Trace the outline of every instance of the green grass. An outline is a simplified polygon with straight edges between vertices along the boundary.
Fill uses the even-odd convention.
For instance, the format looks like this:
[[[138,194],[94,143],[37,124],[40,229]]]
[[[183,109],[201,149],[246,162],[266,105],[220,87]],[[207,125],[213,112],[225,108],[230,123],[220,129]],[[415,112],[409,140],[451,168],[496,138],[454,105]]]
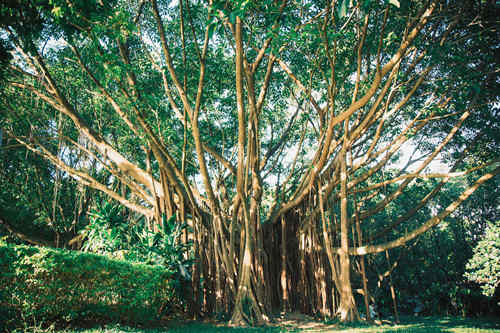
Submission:
[[[345,325],[334,322],[311,322],[307,323],[311,328],[305,328],[300,325],[289,325],[281,326],[248,328],[230,327],[219,325],[197,322],[170,324],[169,327],[152,329],[131,328],[126,326],[112,325],[101,327],[86,329],[70,329],[62,330],[26,328],[21,332],[44,333],[54,332],[61,333],[161,333],[166,332],[193,333],[197,332],[208,333],[214,333],[218,332],[225,333],[262,332],[268,333],[289,332],[318,332],[322,333],[333,332],[366,333],[435,333],[487,333],[500,332],[500,321],[491,319],[470,319],[439,317],[419,317],[417,318],[409,317],[403,319],[401,324],[395,325],[375,325],[359,324]]]
[[[497,319],[473,319],[436,317],[408,317],[402,319],[401,324],[395,325],[368,326],[360,325],[347,326],[345,325],[339,325],[338,330],[342,332],[371,333],[373,332],[388,333],[398,332],[403,333],[428,333],[432,332],[461,333],[487,333],[500,332],[500,321]],[[324,330],[323,332],[337,332],[337,330]]]

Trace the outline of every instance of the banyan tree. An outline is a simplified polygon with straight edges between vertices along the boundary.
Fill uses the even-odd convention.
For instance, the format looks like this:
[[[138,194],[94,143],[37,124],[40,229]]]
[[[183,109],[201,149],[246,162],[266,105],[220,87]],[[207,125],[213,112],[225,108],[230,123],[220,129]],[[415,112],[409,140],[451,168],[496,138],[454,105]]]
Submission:
[[[0,125],[5,140],[15,140],[32,154],[40,155],[79,183],[103,193],[133,214],[147,217],[152,229],[166,216],[191,225],[183,241],[192,240],[194,261],[191,283],[191,313],[229,313],[234,324],[267,322],[277,311],[299,311],[349,321],[358,318],[353,289],[358,288],[367,296],[364,257],[406,244],[445,219],[482,184],[500,172],[495,158],[464,164],[472,150],[489,135],[482,130],[498,109],[498,68],[494,59],[498,49],[498,29],[494,29],[498,10],[494,1],[416,1],[216,0],[116,0],[34,1],[10,0],[0,5],[2,80]],[[475,181],[445,207],[433,206],[433,217],[414,228],[407,228],[420,209],[431,205],[449,180],[466,175],[476,175]],[[426,193],[408,194],[414,183],[431,177],[439,180]],[[435,169],[433,161],[448,155],[449,168]],[[407,203],[403,212],[391,209],[402,197]],[[361,284],[353,288],[353,273]]]

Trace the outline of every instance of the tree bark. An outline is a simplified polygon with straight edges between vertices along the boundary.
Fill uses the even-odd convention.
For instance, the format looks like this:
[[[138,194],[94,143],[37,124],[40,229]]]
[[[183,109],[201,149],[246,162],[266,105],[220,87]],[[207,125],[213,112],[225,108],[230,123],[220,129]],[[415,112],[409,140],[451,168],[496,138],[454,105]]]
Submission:
[[[347,142],[348,120],[347,118],[344,128],[344,143],[341,152],[340,160],[341,166],[340,174],[341,182],[341,237],[341,245],[339,253],[340,267],[340,274],[339,278],[340,288],[340,304],[337,313],[341,321],[346,322],[351,322],[359,319],[359,317],[352,291],[350,273],[349,242],[348,230],[349,230],[348,210],[347,187],[347,179],[346,152],[348,143]]]

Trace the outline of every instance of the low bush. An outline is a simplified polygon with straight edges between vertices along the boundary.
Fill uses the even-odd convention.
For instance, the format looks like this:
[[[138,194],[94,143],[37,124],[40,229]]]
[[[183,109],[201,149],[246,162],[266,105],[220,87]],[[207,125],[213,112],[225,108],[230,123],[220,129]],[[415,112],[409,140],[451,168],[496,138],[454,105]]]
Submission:
[[[51,323],[56,322],[111,321],[129,323],[145,323],[156,319],[165,312],[171,311],[178,302],[173,273],[161,266],[135,263],[113,259],[99,255],[59,249],[13,245],[0,242],[0,329],[21,322]]]
[[[484,237],[477,245],[474,249],[474,254],[467,264],[467,271],[465,275],[468,279],[481,285],[482,293],[486,296],[490,297],[494,296],[495,292],[500,286],[500,221],[493,223],[489,223]],[[498,290],[496,294],[500,294]]]
[[[83,251],[105,255],[109,257],[124,259],[131,262],[138,262],[153,265],[160,265],[175,273],[178,280],[185,282],[191,279],[192,254],[191,249],[192,241],[185,242],[181,240],[183,233],[189,225],[176,221],[176,215],[171,216],[168,220],[163,214],[162,222],[155,231],[151,230],[143,216],[132,223],[122,215],[123,207],[107,202],[103,202],[92,209],[90,215],[89,224],[80,232],[84,237],[85,241],[82,247]]]

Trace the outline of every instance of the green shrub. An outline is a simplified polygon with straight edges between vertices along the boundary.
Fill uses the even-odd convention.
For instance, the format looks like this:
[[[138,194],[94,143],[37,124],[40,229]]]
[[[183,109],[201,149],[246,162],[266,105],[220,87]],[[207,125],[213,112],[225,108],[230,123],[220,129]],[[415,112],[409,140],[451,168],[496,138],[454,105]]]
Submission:
[[[500,221],[496,221],[495,223],[489,223],[485,236],[477,245],[474,249],[474,254],[467,264],[467,271],[465,275],[469,280],[480,284],[483,294],[490,297],[494,295],[496,290],[500,285]]]
[[[17,322],[46,322],[118,321],[128,323],[144,323],[155,319],[162,313],[171,310],[178,301],[173,284],[172,273],[161,266],[139,264],[108,258],[104,256],[74,251],[36,247],[12,245],[0,243],[0,327]]]
[[[143,218],[131,224],[119,213],[124,209],[119,205],[115,205],[108,202],[104,202],[91,210],[89,223],[81,233],[86,237],[82,249],[83,251],[100,254],[127,260],[133,262],[155,265],[162,265],[174,273],[178,282],[190,280],[191,276],[190,271],[192,264],[190,252],[192,242],[183,243],[181,239],[184,230],[188,228],[188,224],[177,222],[175,214],[168,219],[164,216],[159,231],[150,231]]]

